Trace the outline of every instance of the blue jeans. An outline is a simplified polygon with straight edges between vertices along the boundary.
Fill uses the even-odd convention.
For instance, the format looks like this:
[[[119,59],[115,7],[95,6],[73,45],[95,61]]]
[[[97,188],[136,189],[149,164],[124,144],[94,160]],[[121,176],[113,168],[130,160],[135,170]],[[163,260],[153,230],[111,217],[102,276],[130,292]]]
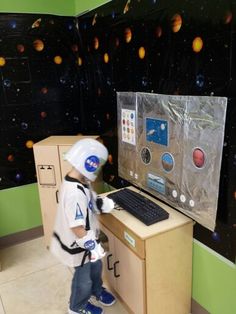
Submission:
[[[70,309],[75,312],[80,312],[78,311],[85,308],[91,295],[96,295],[94,296],[99,297],[102,291],[102,262],[103,261],[99,260],[93,263],[89,262],[81,266],[75,267],[75,271],[73,276],[71,288],[70,305]]]

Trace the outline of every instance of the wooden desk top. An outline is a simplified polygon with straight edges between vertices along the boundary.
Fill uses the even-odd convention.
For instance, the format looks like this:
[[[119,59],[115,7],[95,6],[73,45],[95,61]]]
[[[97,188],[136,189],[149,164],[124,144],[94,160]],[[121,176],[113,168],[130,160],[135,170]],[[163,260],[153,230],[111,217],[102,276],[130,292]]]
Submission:
[[[147,239],[156,235],[179,227],[185,224],[193,223],[193,220],[167,205],[143,192],[141,194],[150,199],[159,205],[166,210],[169,214],[169,218],[165,220],[161,221],[149,226],[147,226],[125,210],[121,210],[115,209],[109,214],[105,214],[101,215],[100,219],[101,223],[103,219],[107,218],[101,216],[111,215],[114,217],[126,227],[143,240]],[[137,188],[129,186],[129,188],[137,192],[141,192]],[[101,196],[106,196],[113,191],[101,194]]]

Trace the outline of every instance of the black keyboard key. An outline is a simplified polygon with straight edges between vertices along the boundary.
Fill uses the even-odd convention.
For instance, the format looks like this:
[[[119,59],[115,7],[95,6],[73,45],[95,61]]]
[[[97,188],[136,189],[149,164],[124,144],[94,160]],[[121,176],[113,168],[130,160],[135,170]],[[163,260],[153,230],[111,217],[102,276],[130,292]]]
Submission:
[[[169,213],[165,211],[162,207],[152,201],[139,193],[126,188],[110,193],[108,196],[110,198],[118,205],[130,213],[138,219],[148,226],[155,223],[169,218]]]

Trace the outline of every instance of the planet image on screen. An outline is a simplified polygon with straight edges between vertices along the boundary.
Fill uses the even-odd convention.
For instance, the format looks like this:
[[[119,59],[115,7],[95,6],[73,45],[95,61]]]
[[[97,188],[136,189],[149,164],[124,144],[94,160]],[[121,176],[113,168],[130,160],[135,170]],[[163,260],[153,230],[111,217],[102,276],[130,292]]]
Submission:
[[[205,154],[202,149],[198,148],[195,148],[193,152],[193,161],[194,165],[198,168],[202,168],[204,166],[205,162]]]
[[[164,153],[162,156],[161,160],[162,162],[163,169],[168,172],[169,172],[173,169],[174,165],[174,160],[171,154],[169,153]]]
[[[142,160],[144,164],[149,164],[151,161],[151,153],[149,149],[150,148],[145,147],[143,149],[142,147],[141,154],[141,160]]]

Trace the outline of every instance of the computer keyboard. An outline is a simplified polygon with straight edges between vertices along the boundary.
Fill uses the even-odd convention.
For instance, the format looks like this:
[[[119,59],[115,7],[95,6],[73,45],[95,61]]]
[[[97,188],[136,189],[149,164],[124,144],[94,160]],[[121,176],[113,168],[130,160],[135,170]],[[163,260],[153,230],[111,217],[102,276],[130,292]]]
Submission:
[[[165,211],[162,207],[152,201],[139,193],[126,188],[119,190],[106,195],[110,198],[118,205],[130,213],[138,219],[148,226],[155,223],[169,218],[169,213]]]

